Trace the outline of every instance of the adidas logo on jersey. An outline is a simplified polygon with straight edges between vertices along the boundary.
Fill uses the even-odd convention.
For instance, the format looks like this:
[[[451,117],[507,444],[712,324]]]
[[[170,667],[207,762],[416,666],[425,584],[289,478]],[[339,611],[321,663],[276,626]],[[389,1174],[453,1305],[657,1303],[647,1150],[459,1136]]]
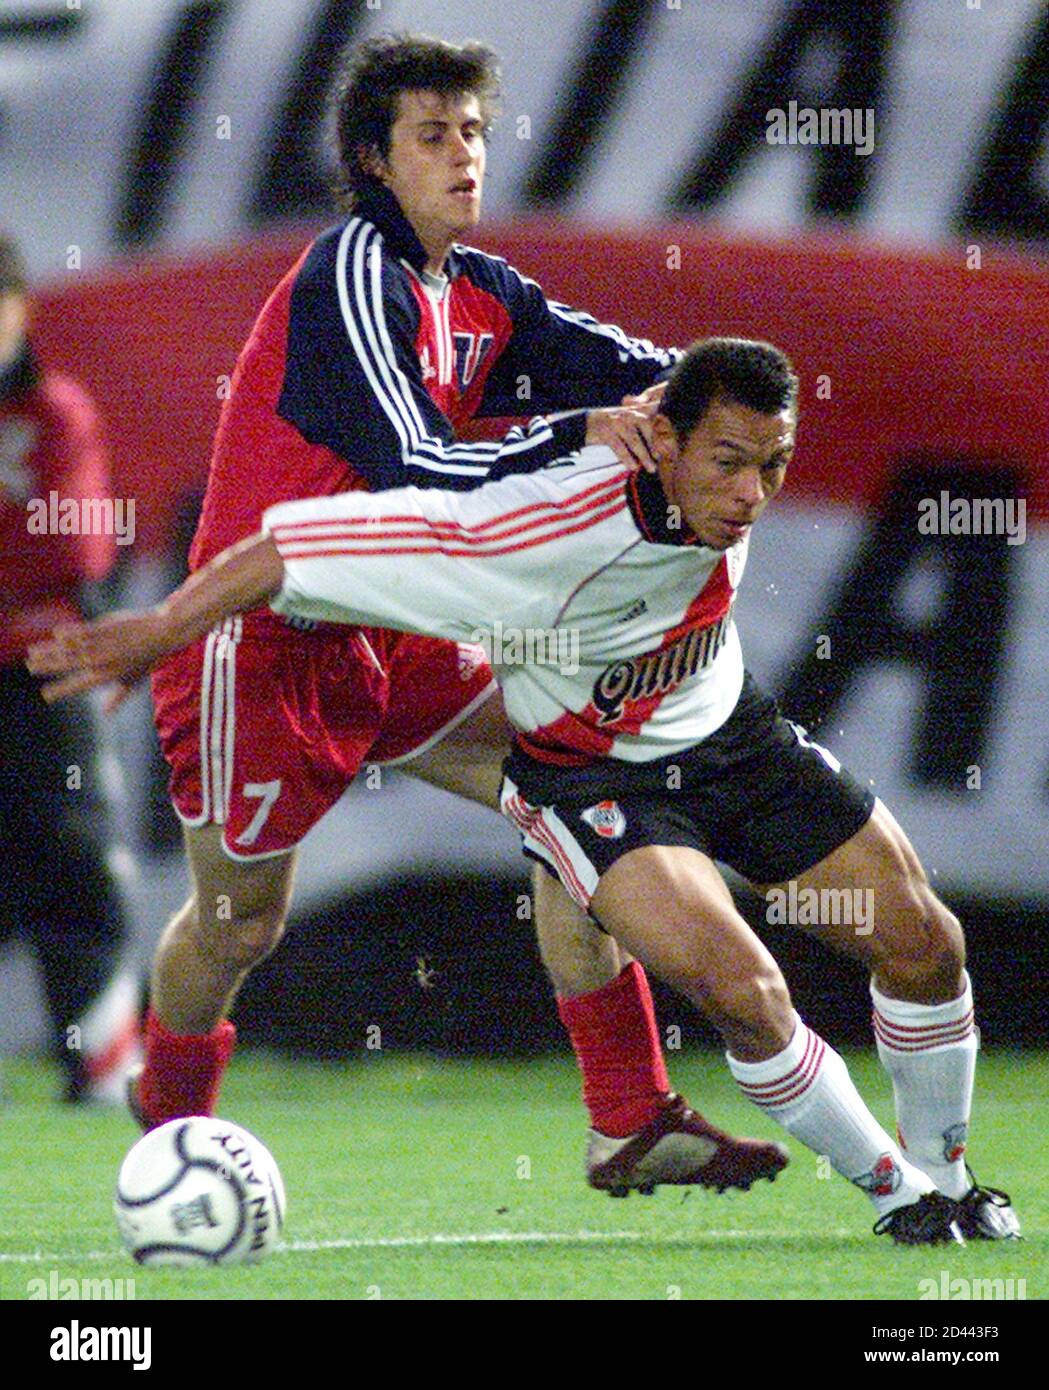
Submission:
[[[640,598],[621,615],[615,619],[616,623],[626,623],[640,616],[647,611],[648,606],[645,598]]]

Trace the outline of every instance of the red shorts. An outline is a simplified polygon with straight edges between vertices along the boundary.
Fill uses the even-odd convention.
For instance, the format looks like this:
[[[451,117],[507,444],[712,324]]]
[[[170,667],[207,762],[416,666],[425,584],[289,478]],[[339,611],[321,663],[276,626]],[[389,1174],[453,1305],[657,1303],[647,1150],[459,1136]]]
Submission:
[[[170,793],[176,812],[187,825],[224,824],[224,848],[235,859],[253,859],[284,852],[295,846],[340,797],[364,762],[392,764],[422,753],[484,701],[495,687],[491,671],[478,647],[378,629],[326,625],[304,632],[252,615],[229,619],[203,639],[167,659],[154,674],[152,683],[156,725],[164,754],[171,768]]]

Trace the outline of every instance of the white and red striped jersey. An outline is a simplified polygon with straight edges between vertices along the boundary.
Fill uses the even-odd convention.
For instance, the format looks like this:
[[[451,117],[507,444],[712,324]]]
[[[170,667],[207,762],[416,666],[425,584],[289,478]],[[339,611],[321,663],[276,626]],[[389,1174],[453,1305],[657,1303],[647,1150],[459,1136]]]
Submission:
[[[678,753],[713,733],[727,719],[739,698],[743,677],[742,653],[730,611],[747,555],[745,539],[725,552],[702,546],[677,520],[655,476],[625,468],[605,447],[591,447],[536,473],[514,475],[464,493],[408,487],[373,494],[356,492],[275,505],[266,511],[262,526],[276,542],[285,564],[284,585],[271,604],[277,612],[306,618],[395,628],[484,646],[503,690],[505,707],[524,751],[545,762],[577,767],[602,756],[640,762]]]

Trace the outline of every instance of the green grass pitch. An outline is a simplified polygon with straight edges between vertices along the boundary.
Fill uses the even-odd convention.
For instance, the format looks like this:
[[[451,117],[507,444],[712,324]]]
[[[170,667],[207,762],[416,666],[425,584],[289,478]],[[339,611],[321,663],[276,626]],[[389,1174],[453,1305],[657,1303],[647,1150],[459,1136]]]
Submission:
[[[79,1111],[55,1104],[56,1076],[42,1063],[10,1061],[2,1071],[7,1096],[0,1111],[0,1296],[26,1300],[33,1279],[133,1279],[136,1299],[830,1299],[919,1299],[922,1279],[1003,1279],[1027,1299],[1044,1298],[1049,1284],[1049,1215],[1044,1097],[1049,1093],[1049,1056],[993,1052],[981,1058],[970,1156],[983,1182],[1010,1191],[1028,1236],[1022,1244],[972,1243],[966,1248],[901,1249],[871,1235],[872,1210],[864,1196],[824,1170],[815,1156],[791,1141],[792,1164],[776,1183],[733,1195],[662,1187],[654,1197],[614,1200],[587,1188],[581,1176],[585,1128],[574,1065],[568,1057],[532,1062],[447,1061],[373,1053],[339,1066],[304,1063],[244,1052],[229,1072],[220,1113],[254,1132],[272,1149],[283,1171],[289,1203],[284,1246],[254,1269],[153,1270],[137,1267],[120,1251],[110,1205],[116,1170],[136,1132],[123,1112]],[[717,1055],[670,1054],[673,1082],[712,1118],[741,1132],[775,1135],[777,1129],[742,1099]],[[882,1121],[892,1127],[890,1086],[872,1051],[848,1055],[854,1078]]]

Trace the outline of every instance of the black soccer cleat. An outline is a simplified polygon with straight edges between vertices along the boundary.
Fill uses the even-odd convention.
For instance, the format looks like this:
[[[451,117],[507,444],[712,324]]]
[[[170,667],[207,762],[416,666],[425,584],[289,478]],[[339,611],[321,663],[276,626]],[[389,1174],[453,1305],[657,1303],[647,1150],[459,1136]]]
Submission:
[[[917,1202],[898,1207],[878,1219],[872,1228],[875,1235],[889,1233],[896,1244],[911,1245],[966,1244],[961,1227],[961,1204],[934,1190],[921,1196]]]
[[[1023,1240],[1020,1224],[1008,1194],[1000,1190],[978,1185],[971,1170],[967,1166],[966,1170],[972,1186],[958,1202],[959,1212],[959,1225],[964,1236],[969,1239],[990,1240]]]

